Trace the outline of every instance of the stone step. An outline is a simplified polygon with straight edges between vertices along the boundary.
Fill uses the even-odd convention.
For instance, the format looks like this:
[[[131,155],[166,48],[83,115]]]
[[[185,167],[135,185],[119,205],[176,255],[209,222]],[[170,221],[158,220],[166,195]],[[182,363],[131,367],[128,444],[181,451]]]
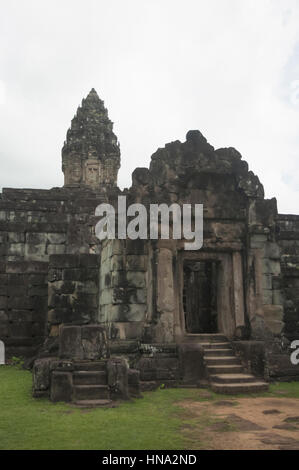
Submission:
[[[108,406],[112,404],[112,400],[108,399],[102,399],[98,400],[79,400],[73,403],[75,405],[80,408],[90,408],[103,407]]]
[[[73,374],[73,381],[74,385],[107,385],[107,373],[104,371],[75,371]]]
[[[240,359],[234,356],[222,356],[216,357],[218,356],[213,356],[209,357],[205,356],[204,358],[207,365],[208,366],[212,366],[212,365],[216,366],[227,365],[241,365]]]
[[[212,342],[200,343],[201,345],[205,351],[211,349],[225,349],[230,347],[230,343],[228,341],[226,342]]]
[[[144,392],[156,390],[159,387],[159,383],[156,381],[140,381],[140,388],[141,392]]]
[[[109,399],[109,391],[107,386],[103,385],[76,385],[73,387],[74,395],[74,401],[87,400],[94,400]]]
[[[201,343],[220,342],[228,342],[227,338],[223,334],[219,333],[215,334],[187,334],[186,337],[189,341]]]
[[[206,349],[204,352],[205,357],[211,357],[226,356],[226,357],[230,356],[234,356],[233,350],[231,349],[220,349],[222,348],[216,349],[212,349],[212,348],[210,349]]]
[[[74,370],[77,371],[106,371],[106,362],[104,361],[77,361],[75,362],[74,363]]]
[[[251,393],[255,393],[265,391],[269,389],[268,383],[261,381],[257,381],[249,383],[238,383],[240,384],[232,383],[224,383],[226,384],[211,382],[211,389],[215,392],[224,394],[228,394]]]
[[[109,345],[110,353],[111,355],[116,354],[128,354],[137,352],[139,348],[139,342],[135,340],[112,340]]]
[[[207,370],[210,376],[212,375],[219,374],[235,374],[242,373],[244,368],[240,365],[207,365]]]
[[[210,378],[211,382],[216,383],[223,383],[221,384],[229,383],[233,384],[234,383],[238,384],[241,383],[247,383],[256,382],[257,378],[251,374],[247,374],[243,373],[239,374],[235,373],[237,374],[223,374],[211,375]]]

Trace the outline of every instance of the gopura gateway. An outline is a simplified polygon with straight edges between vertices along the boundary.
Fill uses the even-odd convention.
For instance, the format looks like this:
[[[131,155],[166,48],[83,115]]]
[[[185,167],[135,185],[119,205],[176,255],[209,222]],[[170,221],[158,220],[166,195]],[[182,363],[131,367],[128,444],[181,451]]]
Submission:
[[[189,385],[210,386],[215,392],[264,391],[271,380],[295,380],[299,378],[299,367],[290,363],[291,341],[299,338],[299,216],[278,214],[276,200],[265,200],[263,186],[235,148],[214,149],[199,131],[188,131],[185,142],[175,141],[153,153],[149,168],[138,168],[133,172],[131,189],[121,191],[116,184],[120,163],[120,148],[103,102],[93,88],[73,119],[62,150],[62,168],[65,180],[64,187],[47,190],[3,189],[0,201],[0,339],[5,344],[6,357],[25,356],[33,365],[33,393],[35,397],[47,396],[54,401],[72,401],[84,405],[108,403],[112,399],[134,396],[160,385],[169,386]],[[119,195],[126,196],[128,204],[141,203],[147,208],[150,204],[204,204],[204,243],[201,250],[184,251],[185,239],[130,240],[99,240],[95,235],[95,208],[102,203],[109,203],[116,208]]]

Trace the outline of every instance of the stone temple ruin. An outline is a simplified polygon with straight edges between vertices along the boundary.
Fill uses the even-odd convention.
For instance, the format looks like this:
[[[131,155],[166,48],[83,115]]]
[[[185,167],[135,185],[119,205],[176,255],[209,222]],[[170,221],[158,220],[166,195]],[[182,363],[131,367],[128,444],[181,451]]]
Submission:
[[[270,380],[299,380],[299,367],[290,362],[291,342],[299,337],[299,216],[278,214],[276,200],[265,200],[263,187],[257,176],[252,173],[238,151],[233,148],[214,149],[199,131],[188,131],[185,142],[175,141],[156,151],[152,156],[149,168],[138,168],[133,172],[131,188],[121,191],[117,186],[117,176],[120,165],[120,148],[103,102],[93,88],[73,119],[62,150],[62,168],[65,180],[64,187],[47,190],[4,189],[0,197],[0,339],[5,345],[6,357],[25,357],[27,366],[33,368],[33,393],[35,397],[48,397],[54,401],[71,401],[81,404],[104,404],[115,399],[125,399],[158,386],[208,386],[223,393],[266,390]],[[183,250],[184,240],[99,240],[95,235],[95,208],[104,201],[117,207],[118,195],[126,195],[128,204],[139,202],[147,206],[151,203],[204,204],[204,246],[196,251]]]

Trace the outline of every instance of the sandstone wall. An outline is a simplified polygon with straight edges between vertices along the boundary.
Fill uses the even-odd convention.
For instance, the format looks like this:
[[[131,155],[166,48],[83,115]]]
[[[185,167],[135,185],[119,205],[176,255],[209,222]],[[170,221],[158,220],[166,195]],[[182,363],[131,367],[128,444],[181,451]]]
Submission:
[[[282,287],[284,296],[284,309],[285,333],[289,340],[298,339],[299,337],[299,215],[279,215],[278,225],[279,231],[279,244],[281,248]]]
[[[94,295],[98,274],[98,267],[92,271],[92,280],[84,277],[90,267],[83,266],[89,255],[99,253],[99,243],[94,234],[95,221],[94,212],[97,205],[103,201],[103,196],[86,189],[65,189],[55,188],[50,190],[4,189],[0,197],[0,264],[1,268],[0,279],[0,339],[4,341],[8,349],[8,355],[21,355],[30,356],[44,337],[47,318],[47,279],[50,257],[54,255],[50,268],[50,285],[53,285],[53,292],[50,288],[50,313],[49,317],[51,334],[57,333],[57,325],[63,321],[70,321],[70,310],[66,298],[74,293],[78,283],[78,292],[74,310],[78,311],[78,305],[84,305],[83,315],[87,310],[90,315],[89,295]],[[86,259],[80,258],[79,266],[68,266],[58,263],[71,263],[69,255],[87,254]],[[94,311],[92,315],[96,317],[97,303],[91,301]],[[53,272],[56,268],[57,280],[53,280]],[[82,288],[83,279],[77,279],[76,275],[83,277],[85,282]],[[85,302],[84,294],[89,299]],[[55,316],[52,310],[56,310]]]
[[[32,356],[36,351],[39,345],[43,343],[46,333],[47,303],[47,295],[48,291],[47,286],[48,264],[44,262],[28,261],[14,262],[0,263],[0,338],[4,343],[6,347],[6,356],[9,358],[13,356],[19,357],[24,356]]]
[[[94,234],[95,220],[94,214],[96,206],[104,200],[104,196],[85,189],[65,189],[56,188],[49,190],[34,190],[4,189],[0,199],[0,260],[5,261],[33,260],[38,261],[48,261],[51,254],[94,253],[99,252],[99,243]]]
[[[59,326],[63,324],[74,325],[82,325],[96,322],[97,318],[98,304],[99,278],[100,255],[84,254],[76,255],[72,255],[54,255],[50,256],[48,281],[48,324],[50,336],[58,336],[59,332]]]
[[[123,339],[141,338],[146,317],[147,305],[146,271],[147,269],[147,245],[141,240],[108,240],[103,243],[101,257],[100,280],[100,306],[98,319],[100,323],[105,323],[109,328],[113,325],[111,333],[112,337]]]

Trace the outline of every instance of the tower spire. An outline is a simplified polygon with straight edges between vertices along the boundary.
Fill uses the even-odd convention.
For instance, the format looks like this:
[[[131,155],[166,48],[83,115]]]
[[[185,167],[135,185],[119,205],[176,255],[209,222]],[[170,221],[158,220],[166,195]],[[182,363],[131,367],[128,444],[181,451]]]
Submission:
[[[64,173],[65,181],[66,186],[84,184],[98,190],[102,187],[117,185],[117,176],[120,165],[120,150],[116,135],[113,132],[113,124],[108,117],[108,113],[103,101],[99,97],[95,89],[93,87],[85,99],[83,99],[80,107],[71,122],[71,126],[67,133],[66,140],[62,149],[62,169]]]

